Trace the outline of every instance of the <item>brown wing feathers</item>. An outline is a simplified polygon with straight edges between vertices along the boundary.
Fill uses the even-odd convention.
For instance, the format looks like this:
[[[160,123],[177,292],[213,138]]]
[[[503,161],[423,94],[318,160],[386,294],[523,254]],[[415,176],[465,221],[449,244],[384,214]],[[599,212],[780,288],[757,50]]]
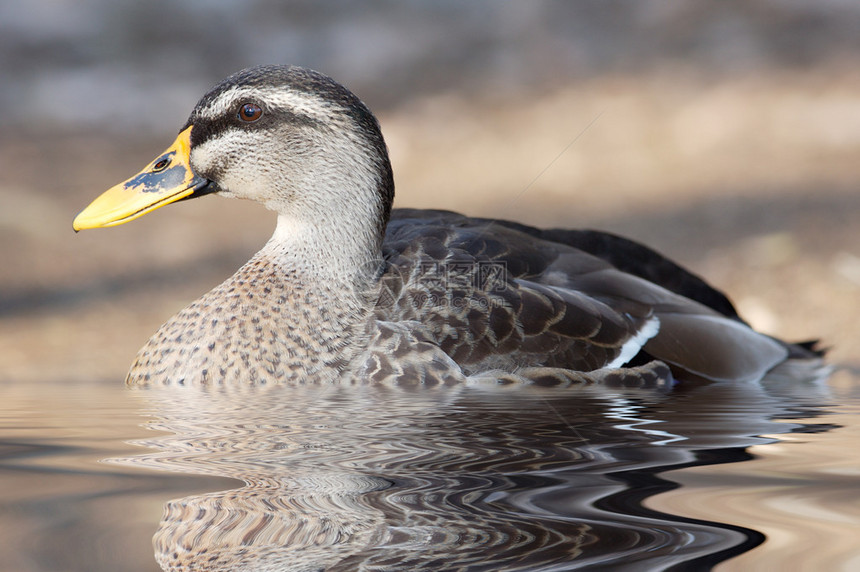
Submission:
[[[725,296],[652,250],[622,238],[593,231],[540,230],[515,223],[474,219],[443,211],[394,210],[384,248],[389,267],[386,277],[398,276],[397,295],[393,296],[387,319],[420,318],[431,338],[469,373],[489,367],[521,367],[543,365],[587,371],[630,360],[641,350],[671,364],[683,375],[713,379],[751,379],[760,376],[788,355],[787,345],[746,328]]]
[[[384,246],[389,264],[388,278],[398,276],[401,280],[393,307],[383,311],[383,319],[418,317],[442,349],[467,370],[477,371],[486,366],[507,367],[546,365],[589,371],[610,364],[620,355],[625,344],[635,337],[652,318],[651,308],[641,304],[627,304],[623,313],[598,299],[558,284],[541,283],[559,257],[558,245],[527,236],[514,229],[493,229],[492,234],[484,232],[484,223],[470,225],[467,217],[434,211],[395,211]],[[583,253],[579,269],[589,270],[609,267],[605,262]]]

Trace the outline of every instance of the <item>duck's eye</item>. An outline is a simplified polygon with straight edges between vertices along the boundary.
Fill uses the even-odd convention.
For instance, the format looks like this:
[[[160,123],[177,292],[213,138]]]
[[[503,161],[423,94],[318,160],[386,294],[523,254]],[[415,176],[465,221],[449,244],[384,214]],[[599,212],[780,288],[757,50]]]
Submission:
[[[239,109],[238,115],[241,120],[245,122],[252,122],[256,121],[261,117],[263,112],[260,106],[253,103],[244,103]]]

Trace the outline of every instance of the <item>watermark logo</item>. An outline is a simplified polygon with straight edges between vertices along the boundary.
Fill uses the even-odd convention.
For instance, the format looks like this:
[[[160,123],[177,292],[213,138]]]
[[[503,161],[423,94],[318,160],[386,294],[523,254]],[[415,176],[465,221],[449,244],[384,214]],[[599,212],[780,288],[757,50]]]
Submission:
[[[421,262],[417,269],[417,278],[423,284],[434,290],[455,291],[461,290],[485,292],[502,292],[508,287],[507,280],[507,268],[505,262],[433,262]]]
[[[439,262],[432,261],[419,263],[415,277],[422,287],[420,294],[413,298],[414,307],[426,309],[432,307],[475,308],[481,310],[502,305],[504,301],[500,294],[508,288],[506,264],[502,262]]]
[[[393,283],[383,278],[377,302],[377,307],[387,307],[409,305],[416,310],[425,311],[435,307],[472,308],[484,310],[494,307],[501,307],[506,304],[502,293],[509,287],[507,267],[504,262],[452,262],[422,261],[412,268],[409,276],[403,276],[405,289],[401,290],[399,278],[393,277]]]

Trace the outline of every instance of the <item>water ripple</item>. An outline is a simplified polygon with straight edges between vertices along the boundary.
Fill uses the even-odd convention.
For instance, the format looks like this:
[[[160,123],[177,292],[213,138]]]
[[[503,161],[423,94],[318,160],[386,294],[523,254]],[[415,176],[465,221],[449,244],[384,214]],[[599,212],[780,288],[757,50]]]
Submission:
[[[733,386],[715,384],[683,392],[589,386],[560,388],[515,387],[499,391],[478,387],[272,387],[245,396],[191,388],[154,390],[136,393],[149,417],[153,436],[136,442],[149,450],[139,456],[111,460],[160,470],[232,477],[238,481],[236,489],[201,494],[167,502],[154,542],[157,560],[164,570],[568,570],[606,564],[618,570],[710,565],[757,545],[764,537],[754,530],[663,513],[646,507],[649,498],[678,486],[658,475],[670,469],[745,460],[748,446],[769,440],[758,436],[787,426],[772,421],[776,411],[785,412],[785,399],[759,385]]]

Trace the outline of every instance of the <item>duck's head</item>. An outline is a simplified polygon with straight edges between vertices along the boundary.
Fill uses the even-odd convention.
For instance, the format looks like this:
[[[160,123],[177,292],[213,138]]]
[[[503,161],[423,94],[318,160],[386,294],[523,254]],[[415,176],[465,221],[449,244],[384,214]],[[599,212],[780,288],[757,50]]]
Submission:
[[[240,71],[218,84],[199,101],[173,144],[137,175],[103,193],[75,218],[74,230],[120,225],[177,200],[192,198],[212,193],[258,201],[286,218],[322,220],[347,215],[373,221],[371,232],[381,234],[390,212],[394,186],[386,147],[375,117],[355,95],[329,77],[305,68],[285,66],[261,66]]]

